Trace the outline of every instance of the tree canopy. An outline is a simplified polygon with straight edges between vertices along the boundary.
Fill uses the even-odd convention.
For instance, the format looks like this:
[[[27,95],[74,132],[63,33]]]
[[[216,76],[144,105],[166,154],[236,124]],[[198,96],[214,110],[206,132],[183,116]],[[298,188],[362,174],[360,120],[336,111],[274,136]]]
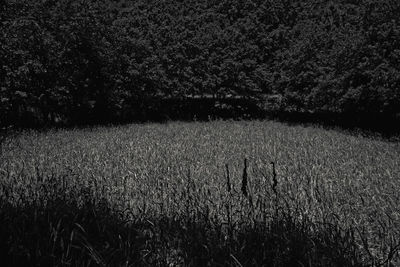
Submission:
[[[37,125],[61,123],[66,124],[118,120],[130,113],[141,114],[143,100],[155,97],[171,97],[182,98],[203,95],[257,97],[262,102],[265,95],[280,95],[279,109],[284,111],[377,114],[394,117],[400,115],[400,2],[396,0],[187,0],[2,0],[0,4],[0,124]]]

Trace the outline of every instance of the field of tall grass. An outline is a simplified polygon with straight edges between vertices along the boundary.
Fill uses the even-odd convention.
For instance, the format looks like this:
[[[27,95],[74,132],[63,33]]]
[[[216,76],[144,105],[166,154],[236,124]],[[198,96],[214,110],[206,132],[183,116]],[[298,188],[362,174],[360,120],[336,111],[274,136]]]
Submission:
[[[214,121],[210,122],[174,122],[162,124],[155,123],[67,130],[26,131],[3,141],[0,158],[0,260],[8,265],[67,266],[302,266],[395,266],[400,263],[400,142],[389,142],[312,127],[292,126],[270,121]]]

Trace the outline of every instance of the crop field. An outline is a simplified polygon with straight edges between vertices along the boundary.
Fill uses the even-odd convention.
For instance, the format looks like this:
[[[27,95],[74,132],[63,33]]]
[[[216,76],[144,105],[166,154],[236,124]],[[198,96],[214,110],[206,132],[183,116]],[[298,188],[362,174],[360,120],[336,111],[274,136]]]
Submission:
[[[271,121],[214,121],[210,122],[183,122],[136,124],[122,126],[46,131],[25,131],[2,142],[0,158],[0,257],[10,265],[73,266],[208,266],[395,266],[399,264],[400,224],[400,143],[351,135],[315,127],[293,126]]]

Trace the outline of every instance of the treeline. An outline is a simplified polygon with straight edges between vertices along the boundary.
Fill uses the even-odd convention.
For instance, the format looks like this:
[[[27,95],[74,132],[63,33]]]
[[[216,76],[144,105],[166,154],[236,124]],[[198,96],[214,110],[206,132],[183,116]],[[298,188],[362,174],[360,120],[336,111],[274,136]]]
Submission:
[[[260,106],[271,108],[265,96],[273,96],[280,100],[274,102],[273,109],[288,112],[351,114],[394,118],[400,114],[400,1],[394,0],[175,0],[0,0],[0,125],[42,125],[111,122],[146,117],[149,99],[198,97],[204,95],[217,97],[240,96],[259,99]]]

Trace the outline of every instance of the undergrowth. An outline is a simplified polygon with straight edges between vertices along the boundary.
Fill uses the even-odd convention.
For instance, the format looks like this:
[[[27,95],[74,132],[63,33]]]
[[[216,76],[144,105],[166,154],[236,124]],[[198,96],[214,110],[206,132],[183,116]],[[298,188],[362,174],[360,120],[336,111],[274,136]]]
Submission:
[[[363,266],[354,241],[354,231],[345,230],[330,224],[316,224],[306,218],[300,219],[283,210],[277,210],[273,217],[263,221],[248,221],[236,226],[226,224],[212,218],[198,210],[189,217],[177,214],[173,216],[149,216],[145,214],[131,215],[129,210],[121,211],[111,205],[107,200],[95,198],[96,194],[80,188],[79,192],[67,193],[60,190],[52,191],[45,197],[41,197],[30,202],[11,203],[3,198],[0,203],[0,259],[3,266]]]

